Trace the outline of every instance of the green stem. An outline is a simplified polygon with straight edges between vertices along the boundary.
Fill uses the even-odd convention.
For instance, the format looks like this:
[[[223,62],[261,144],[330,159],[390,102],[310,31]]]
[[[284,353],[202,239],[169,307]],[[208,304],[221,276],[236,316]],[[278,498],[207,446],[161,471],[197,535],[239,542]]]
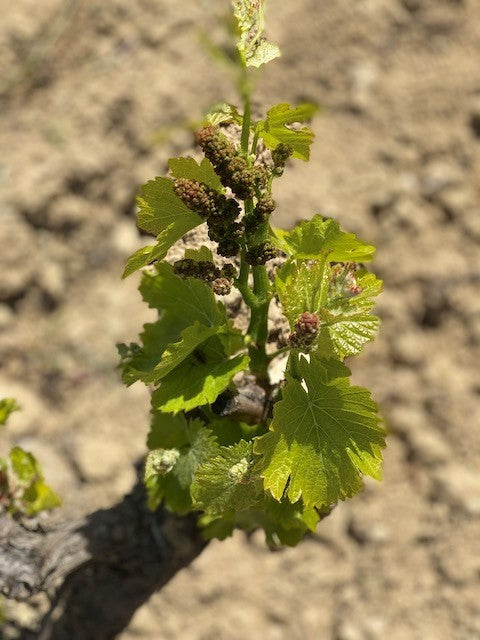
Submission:
[[[240,292],[245,302],[250,309],[257,305],[257,300],[255,295],[248,283],[248,279],[250,271],[250,267],[245,259],[246,250],[243,246],[241,252],[240,270],[238,278],[234,282],[235,285]]]
[[[253,155],[256,155],[256,152],[259,138],[259,134],[258,127],[255,128],[254,136],[251,147],[251,151],[249,152]]]
[[[268,308],[271,300],[270,289],[270,283],[264,266],[256,266],[252,268],[254,282],[253,291],[257,302],[252,311],[248,332],[256,343],[260,346],[265,345],[268,335]]]
[[[287,366],[287,370],[293,378],[297,380],[301,380],[301,375],[299,365],[299,353],[295,350],[291,350],[289,356]]]
[[[241,263],[239,276],[236,282],[236,286],[240,291],[245,302],[250,309],[250,320],[247,334],[251,341],[249,348],[250,361],[250,369],[255,375],[258,383],[266,389],[270,389],[268,373],[268,366],[269,362],[265,347],[268,335],[268,309],[271,297],[269,280],[264,266],[257,266],[252,268],[254,285],[252,290],[248,283],[250,269],[245,259],[246,247],[244,242],[241,254]],[[244,155],[248,158],[251,122],[251,87],[248,75],[248,71],[245,60],[241,57],[242,74],[241,79],[241,89],[244,106],[241,139],[241,148]],[[244,203],[245,214],[248,215],[253,211],[254,203],[252,199],[246,199]],[[258,142],[258,135],[255,134],[252,148],[254,153]]]
[[[251,315],[248,333],[252,339],[252,343],[249,349],[249,353],[251,361],[251,370],[255,373],[258,383],[269,390],[269,383],[268,370],[269,360],[266,350],[266,343],[268,336],[268,310],[271,299],[270,284],[266,270],[264,266],[257,266],[252,268],[254,283],[254,294],[257,300],[257,305],[251,309]]]
[[[242,127],[241,142],[241,147],[244,154],[248,156],[249,148],[250,125],[251,117],[251,108],[249,94],[247,93],[245,97],[244,112]]]
[[[241,90],[244,107],[244,111],[241,138],[241,146],[243,154],[247,157],[249,150],[249,142],[251,119],[251,87],[248,75],[248,71],[245,60],[241,57],[241,66],[242,70],[241,83]]]

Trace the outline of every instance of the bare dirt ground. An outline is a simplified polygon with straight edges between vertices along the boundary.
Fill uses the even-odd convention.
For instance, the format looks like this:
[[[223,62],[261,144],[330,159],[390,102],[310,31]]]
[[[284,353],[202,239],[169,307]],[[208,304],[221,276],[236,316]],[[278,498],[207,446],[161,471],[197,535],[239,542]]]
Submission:
[[[338,506],[313,537],[296,548],[271,554],[259,534],[248,540],[241,534],[210,547],[137,613],[121,640],[238,640],[248,638],[267,640],[480,640],[480,72],[480,5],[478,0],[270,0],[269,33],[283,49],[283,58],[268,67],[256,95],[259,111],[279,102],[313,100],[324,106],[312,125],[317,135],[311,162],[291,164],[275,194],[279,203],[276,224],[290,225],[317,212],[336,217],[344,227],[379,245],[375,270],[386,282],[379,306],[384,325],[380,337],[353,366],[356,381],[371,387],[390,429],[383,484],[368,483],[362,496]],[[217,100],[235,100],[232,85],[199,45],[199,29],[211,30],[209,12],[227,6],[227,1],[101,0],[0,0],[0,222],[0,396],[16,395],[24,410],[12,418],[8,437],[36,452],[52,485],[63,495],[66,509],[83,513],[111,503],[133,484],[132,462],[143,453],[148,420],[148,393],[142,387],[122,388],[116,369],[115,342],[132,340],[148,317],[136,291],[137,280],[119,280],[125,257],[145,242],[134,226],[134,197],[140,183],[165,171],[167,158],[179,155],[191,146],[191,136],[181,128]],[[10,611],[26,623],[36,612],[22,607]]]

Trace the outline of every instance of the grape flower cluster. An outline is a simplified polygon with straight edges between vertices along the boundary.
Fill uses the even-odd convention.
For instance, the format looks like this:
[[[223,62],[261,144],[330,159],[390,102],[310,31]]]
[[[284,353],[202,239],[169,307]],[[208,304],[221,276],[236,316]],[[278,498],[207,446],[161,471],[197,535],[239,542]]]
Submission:
[[[319,319],[316,314],[309,312],[303,312],[297,319],[294,326],[294,330],[289,336],[288,341],[291,347],[306,351],[308,351],[318,334],[319,328]]]
[[[222,268],[217,268],[212,261],[206,260],[195,260],[191,258],[185,258],[174,262],[173,267],[174,273],[183,278],[194,277],[210,283],[215,294],[220,295],[228,295],[231,291],[233,280],[237,272],[235,266],[230,263],[224,264]]]
[[[224,195],[214,193],[205,186],[197,182],[199,194],[187,201],[183,193],[184,185],[179,185],[177,193],[189,207],[192,202],[199,208],[207,220],[210,239],[218,243],[218,253],[226,257],[232,257],[238,254],[245,234],[247,247],[246,260],[250,265],[262,265],[275,256],[275,251],[271,245],[262,238],[262,232],[269,217],[275,208],[275,202],[270,194],[270,171],[263,165],[251,165],[248,160],[239,153],[234,145],[220,130],[218,126],[209,125],[202,128],[196,135],[196,140],[207,158],[212,164],[223,186],[230,188],[235,198],[228,198]],[[255,206],[241,221],[237,220],[242,210],[236,200],[256,200]],[[208,204],[204,203],[204,194],[208,195]]]
[[[338,296],[341,297],[352,297],[361,293],[362,289],[358,283],[356,273],[358,266],[356,262],[347,262],[345,263],[338,263],[333,266],[329,286],[329,292],[332,297]]]

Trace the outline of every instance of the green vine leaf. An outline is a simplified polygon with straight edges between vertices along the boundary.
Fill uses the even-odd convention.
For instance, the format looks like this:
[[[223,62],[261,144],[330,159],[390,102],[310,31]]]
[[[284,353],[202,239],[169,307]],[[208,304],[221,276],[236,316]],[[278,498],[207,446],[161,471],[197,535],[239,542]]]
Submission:
[[[209,427],[215,435],[219,444],[223,446],[229,446],[234,444],[243,439],[250,440],[255,436],[259,428],[259,425],[250,425],[244,422],[228,417],[214,417],[209,423]]]
[[[122,278],[126,278],[138,270],[152,263],[164,259],[169,250],[191,227],[188,228],[184,227],[179,223],[172,223],[157,236],[157,244],[144,247],[138,250],[128,258],[127,262],[123,271]]]
[[[209,326],[226,324],[227,319],[225,306],[221,302],[217,302],[211,289],[206,283],[194,278],[183,279],[173,273],[173,267],[165,262],[157,263],[155,273],[144,273],[140,286],[140,291],[144,300],[149,306],[177,319],[183,328],[196,321]]]
[[[181,515],[188,513],[192,508],[190,489],[196,468],[214,456],[219,448],[213,435],[200,420],[196,419],[188,423],[173,416],[168,416],[169,422],[158,417],[154,423],[150,437],[150,445],[154,442],[164,445],[151,451],[147,459],[145,473],[145,480],[148,498],[147,503],[150,509],[156,509],[164,499],[167,508]]]
[[[314,134],[309,127],[291,128],[291,125],[304,122],[311,119],[318,109],[316,105],[309,103],[301,105],[296,108],[292,108],[289,104],[283,103],[269,109],[267,113],[265,120],[258,123],[257,127],[257,131],[267,147],[272,150],[274,149],[281,143],[288,145],[293,149],[293,157],[308,161],[310,156],[310,147],[314,138]]]
[[[236,444],[229,447],[221,447],[218,455],[208,460],[196,470],[192,486],[192,494],[195,508],[201,509],[208,515],[221,515],[226,512],[244,510],[254,506],[258,503],[258,498],[263,492],[262,481],[255,468],[255,462],[252,450],[252,443],[241,440]]]
[[[147,232],[157,235],[173,223],[179,228],[184,229],[178,237],[202,223],[203,221],[199,216],[191,211],[175,194],[172,180],[162,177],[157,177],[153,180],[150,180],[143,186],[137,199],[139,209],[138,218],[138,226]]]
[[[228,331],[227,326],[219,327],[208,327],[197,322],[182,331],[180,335],[181,339],[177,342],[170,344],[163,350],[159,361],[150,369],[142,372],[137,370],[138,374],[138,378],[147,384],[151,383],[156,384],[176,367],[182,363],[198,346],[217,333],[221,331]]]
[[[61,506],[62,502],[60,497],[42,480],[37,480],[24,493],[21,501],[23,506],[22,509],[26,514],[31,517],[43,511],[51,510]]]
[[[312,356],[310,362],[301,356],[298,369],[303,380],[297,380],[288,375],[282,399],[275,405],[271,431],[255,441],[255,452],[264,456],[262,463],[262,473],[265,488],[279,501],[285,493],[292,503],[302,498],[307,507],[326,507],[357,493],[362,487],[361,474],[369,475],[377,480],[381,479],[382,449],[385,445],[385,433],[377,413],[377,407],[367,390],[349,385],[349,369],[339,361],[320,359]]]
[[[205,158],[199,163],[191,157],[181,157],[179,158],[173,158],[169,160],[169,168],[174,178],[184,178],[203,183],[216,190],[222,193],[223,189],[219,176],[215,172],[213,166],[209,160]]]
[[[265,40],[260,40],[252,49],[251,53],[247,57],[247,66],[252,66],[257,68],[281,56],[280,50],[278,46]]]
[[[121,344],[117,346],[120,357],[120,367],[122,371],[122,380],[128,386],[139,380],[150,380],[153,372],[160,361],[163,353],[168,345],[178,340],[180,336],[179,329],[183,330],[184,324],[179,325],[176,317],[165,313],[157,322],[144,324],[144,331],[140,334],[141,346],[134,343],[129,345]]]
[[[241,126],[243,121],[243,117],[234,105],[223,103],[224,104],[214,105],[206,116],[207,123],[214,125],[226,124],[234,122]]]
[[[152,405],[155,409],[165,412],[189,411],[199,406],[213,403],[221,392],[227,388],[235,375],[249,367],[249,357],[240,355],[230,359],[226,358],[221,341],[215,349],[209,348],[210,355],[204,363],[203,357],[196,354],[190,356],[163,379],[160,386],[154,393],[152,397]]]
[[[33,455],[20,447],[16,446],[9,452],[9,457],[13,473],[19,486],[21,487],[21,491],[17,491],[18,495],[16,496],[10,509],[11,512],[21,511],[29,516],[33,516],[41,511],[50,510],[61,505],[60,497],[44,482],[44,477],[39,464]]]
[[[182,436],[179,434],[187,434],[188,422],[183,413],[179,413],[175,415],[158,412],[152,410],[151,415],[152,417],[150,430],[147,439],[147,445],[150,450],[162,448],[167,449],[183,446],[188,440],[186,435]],[[183,437],[186,442],[180,441],[184,444],[179,444],[179,439]]]
[[[380,321],[378,317],[370,313],[375,303],[374,298],[381,293],[383,283],[372,274],[364,270],[348,272],[350,264],[345,266],[337,265],[330,270],[332,274],[326,302],[323,308],[319,310],[320,328],[319,337],[317,342],[318,354],[328,356],[333,355],[341,359],[358,354],[361,350],[364,344],[374,339],[379,329]],[[355,288],[359,292],[350,295],[345,280],[342,274],[342,267],[344,272],[349,273],[349,278],[353,279]],[[338,291],[343,286],[344,291]]]
[[[323,260],[307,264],[287,261],[277,272],[275,282],[275,288],[283,308],[284,313],[288,320],[292,330],[299,315],[306,311],[317,313],[326,303],[331,274],[329,265]]]
[[[32,454],[17,446],[10,451],[9,456],[12,466],[12,468],[18,480],[23,484],[27,486],[42,476],[40,469],[37,462]]]
[[[173,189],[173,181],[167,178],[157,177],[153,180],[149,181],[143,186],[137,199],[137,203],[139,208],[137,225],[142,229],[157,236],[157,244],[141,248],[129,257],[123,273],[124,278],[154,261],[163,259],[171,247],[185,234],[203,222],[199,215],[193,212],[178,198]],[[203,172],[208,174],[208,169],[204,166]]]
[[[288,262],[277,272],[276,283],[276,290],[292,331],[298,317],[305,312],[315,313],[320,319],[318,336],[310,348],[318,355],[342,359],[359,353],[364,344],[374,339],[378,331],[379,319],[369,312],[375,304],[373,298],[382,291],[382,281],[364,270],[354,271],[349,263],[336,265],[332,268],[325,260],[321,262],[299,263]]]
[[[138,216],[138,226],[145,231],[157,235],[173,223],[184,229],[182,235],[204,221],[182,202],[173,189],[173,182],[168,178],[157,177],[153,180],[149,180],[141,189],[137,201],[139,209]]]
[[[264,493],[259,499],[255,508],[242,511],[227,512],[219,516],[204,515],[199,519],[199,523],[202,527],[204,536],[208,539],[215,538],[223,540],[232,535],[235,528],[251,532],[259,528],[264,530],[267,544],[273,548],[283,545],[295,546],[299,543],[308,531],[314,531],[320,518],[317,510],[310,508],[305,508],[301,500],[292,505],[286,498],[279,502]]]
[[[0,400],[0,426],[4,425],[9,418],[10,414],[20,409],[20,408],[15,399],[9,398],[4,399]]]
[[[374,246],[368,245],[358,239],[354,234],[341,231],[339,224],[331,219],[323,219],[321,215],[317,214],[309,221],[304,221],[300,223],[291,231],[275,229],[271,239],[277,247],[295,259],[302,259],[323,260],[327,255],[330,262],[347,262],[351,261],[364,262],[371,261],[376,250]]]
[[[141,337],[143,345],[120,345],[121,366],[123,370],[122,378],[127,386],[138,380],[148,383],[157,383],[181,363],[201,344],[218,333],[226,343],[235,342],[238,346],[238,332],[227,319],[225,306],[221,302],[217,302],[211,289],[206,283],[194,278],[182,279],[174,274],[171,265],[161,262],[156,266],[156,273],[144,273],[141,281],[140,288],[143,298],[151,307],[159,310],[161,317],[157,322],[145,325]]]
[[[247,67],[251,66],[258,67],[273,60],[281,55],[280,50],[277,45],[267,42],[262,35],[264,30],[264,22],[265,0],[233,0],[234,15],[237,21],[239,36],[239,40],[237,46],[241,56]]]
[[[167,348],[162,354],[161,360],[155,368],[154,374],[152,382],[156,384],[182,362],[209,338],[218,335],[221,339],[225,338],[228,344],[229,337],[237,335],[236,330],[232,328],[229,324],[211,327],[207,327],[197,322],[182,331],[180,341],[170,345]]]

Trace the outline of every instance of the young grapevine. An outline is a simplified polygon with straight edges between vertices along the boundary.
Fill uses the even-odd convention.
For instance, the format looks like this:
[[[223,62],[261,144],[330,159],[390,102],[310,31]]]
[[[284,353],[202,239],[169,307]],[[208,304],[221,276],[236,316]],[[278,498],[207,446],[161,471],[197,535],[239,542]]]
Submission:
[[[152,406],[145,479],[150,507],[161,505],[177,513],[197,512],[206,536],[224,539],[237,527],[247,530],[264,528],[269,544],[296,544],[334,504],[360,491],[364,474],[380,480],[385,432],[369,391],[351,384],[345,358],[358,354],[377,332],[379,321],[371,312],[383,283],[361,265],[373,258],[374,247],[341,230],[337,222],[318,215],[288,231],[273,228],[269,222],[276,205],[271,193],[275,180],[281,177],[290,158],[307,161],[314,133],[304,124],[313,116],[315,106],[280,104],[271,108],[263,119],[254,121],[251,111],[251,67],[259,67],[280,55],[279,49],[264,38],[264,0],[233,0],[243,110],[225,104],[211,113],[195,137],[204,157],[199,163],[191,157],[170,159],[170,177],[156,177],[143,187],[138,198],[138,227],[157,236],[156,244],[138,250],[127,262],[124,276],[143,268],[140,290],[144,301],[158,312],[158,321],[145,325],[138,344],[119,345],[123,378],[127,386],[139,380],[152,387]],[[183,258],[172,263],[165,259],[171,247],[200,224],[207,226],[210,245],[186,249]],[[250,315],[246,330],[235,325],[221,297],[238,291]],[[272,336],[269,308],[279,302],[290,329],[283,343],[271,350]],[[288,354],[283,381],[274,384],[271,379],[272,365]]]
[[[6,458],[0,456],[0,516],[4,512],[11,516],[22,515],[33,517],[42,511],[51,510],[61,505],[60,497],[45,483],[43,474],[40,466],[33,454],[16,445],[11,449]],[[0,428],[5,425],[11,413],[18,411],[19,407],[14,399],[10,398],[0,399]]]

